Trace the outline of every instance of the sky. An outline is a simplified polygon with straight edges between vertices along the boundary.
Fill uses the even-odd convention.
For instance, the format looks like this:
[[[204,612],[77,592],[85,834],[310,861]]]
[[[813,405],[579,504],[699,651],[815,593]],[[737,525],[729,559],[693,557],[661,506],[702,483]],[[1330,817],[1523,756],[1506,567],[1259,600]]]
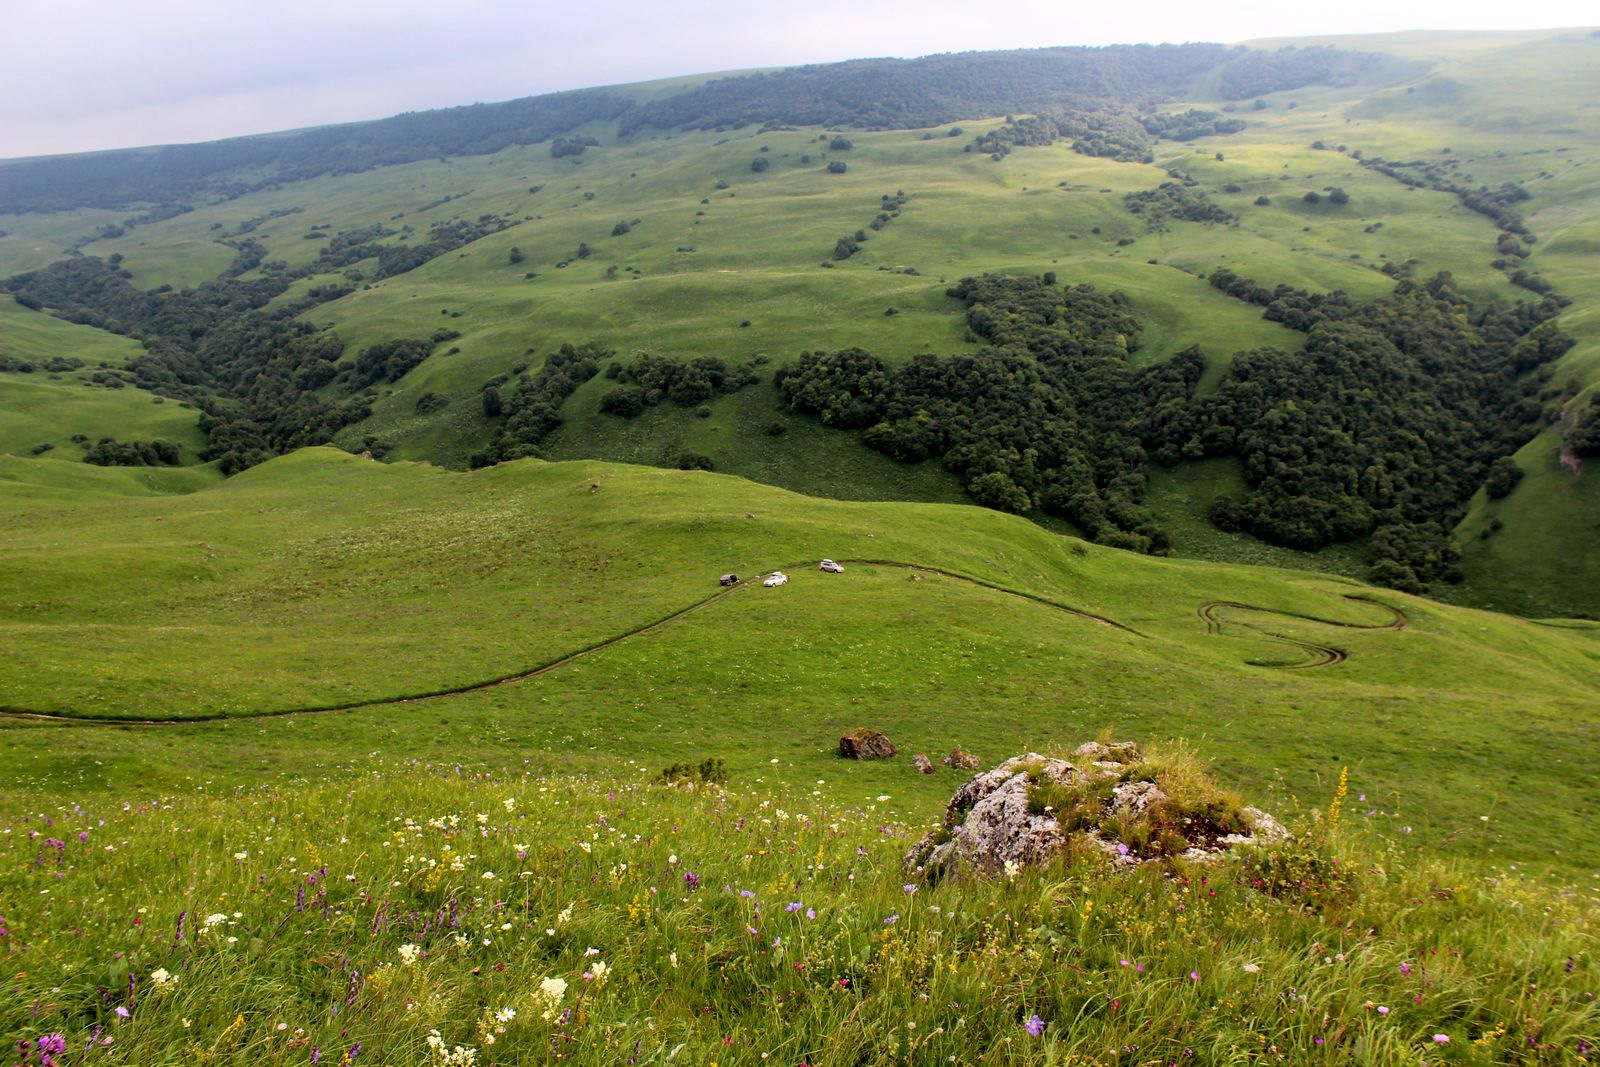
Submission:
[[[1594,0],[1526,0],[1514,5],[1468,0],[1349,0],[1328,4],[1209,4],[1172,0],[1095,5],[1071,0],[792,0],[781,4],[731,0],[283,0],[5,0],[4,30],[10,45],[0,69],[0,158],[195,141],[387,116],[406,111],[502,100],[550,91],[754,67],[985,49],[1144,42],[1222,41],[1421,29],[1517,29],[1595,25]]]

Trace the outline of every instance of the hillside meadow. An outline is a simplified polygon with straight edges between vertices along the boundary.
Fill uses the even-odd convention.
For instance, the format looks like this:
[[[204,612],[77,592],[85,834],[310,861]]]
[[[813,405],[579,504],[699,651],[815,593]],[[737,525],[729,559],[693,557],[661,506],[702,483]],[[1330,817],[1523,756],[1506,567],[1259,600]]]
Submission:
[[[11,759],[1,789],[14,805],[44,789],[88,794],[266,783],[385,753],[486,765],[513,758],[574,760],[585,769],[723,758],[740,775],[760,770],[791,786],[824,778],[855,798],[887,791],[932,809],[951,788],[947,776],[915,776],[906,763],[848,764],[834,757],[835,738],[861,724],[885,730],[907,753],[965,747],[988,759],[1113,729],[1139,737],[1186,737],[1264,806],[1325,792],[1341,767],[1410,833],[1450,852],[1588,875],[1599,782],[1582,756],[1594,743],[1600,628],[1547,625],[1448,606],[1311,573],[1144,558],[1054,535],[1020,519],[966,506],[827,502],[724,476],[604,464],[525,461],[467,474],[408,463],[382,465],[326,449],[303,451],[187,495],[151,495],[131,470],[67,482],[68,464],[14,459],[3,467],[8,566],[0,577],[0,696]],[[789,586],[719,588],[718,574],[754,575],[792,567]],[[823,555],[847,562],[843,576],[816,571]]]

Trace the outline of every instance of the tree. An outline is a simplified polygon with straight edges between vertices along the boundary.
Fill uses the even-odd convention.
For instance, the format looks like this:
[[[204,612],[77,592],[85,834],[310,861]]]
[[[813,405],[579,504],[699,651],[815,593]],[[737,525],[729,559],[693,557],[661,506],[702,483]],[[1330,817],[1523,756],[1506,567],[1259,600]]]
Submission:
[[[613,228],[611,232],[611,236],[615,237],[624,235],[630,232],[631,226],[625,221],[619,221]]]
[[[1486,494],[1492,499],[1501,499],[1508,496],[1525,474],[1511,456],[1502,456],[1491,464],[1484,486]]]
[[[830,161],[827,167],[828,173],[841,174],[847,172],[847,165],[841,161]]]

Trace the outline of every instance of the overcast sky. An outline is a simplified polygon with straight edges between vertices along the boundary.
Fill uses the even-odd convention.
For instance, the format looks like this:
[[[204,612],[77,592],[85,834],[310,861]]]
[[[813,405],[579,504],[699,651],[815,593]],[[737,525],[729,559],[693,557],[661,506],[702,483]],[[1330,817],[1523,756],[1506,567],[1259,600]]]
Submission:
[[[1502,29],[1593,25],[1599,20],[1592,0],[1527,0],[1511,5],[1469,0],[1339,0],[1333,3],[1246,5],[1167,0],[1101,4],[1056,0],[815,0],[777,4],[727,0],[357,0],[4,0],[3,29],[10,43],[0,67],[0,157],[206,140],[584,87],[739,68],[982,49],[1130,42],[1237,41],[1255,38],[1417,29]]]

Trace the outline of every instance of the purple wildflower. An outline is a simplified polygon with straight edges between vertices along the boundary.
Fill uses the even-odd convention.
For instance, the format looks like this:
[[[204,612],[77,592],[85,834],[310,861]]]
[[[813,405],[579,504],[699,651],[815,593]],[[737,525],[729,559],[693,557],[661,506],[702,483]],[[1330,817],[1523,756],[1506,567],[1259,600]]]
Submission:
[[[1443,1045],[1449,1043],[1451,1039],[1447,1034],[1437,1033],[1433,1035],[1432,1039],[1434,1043]]]
[[[897,912],[884,920],[884,925],[892,925],[896,923],[900,917]]]
[[[808,920],[814,920],[816,917],[816,911],[812,908],[808,908],[805,913]]]
[[[701,884],[701,880],[695,872],[691,871],[686,871],[683,877],[688,889],[695,890],[699,888]]]
[[[1024,1023],[1024,1027],[1030,1035],[1037,1037],[1041,1036],[1047,1025],[1044,1020],[1035,1013]]]
[[[790,902],[784,909],[786,913],[791,913],[800,910],[804,905],[800,902]]]

